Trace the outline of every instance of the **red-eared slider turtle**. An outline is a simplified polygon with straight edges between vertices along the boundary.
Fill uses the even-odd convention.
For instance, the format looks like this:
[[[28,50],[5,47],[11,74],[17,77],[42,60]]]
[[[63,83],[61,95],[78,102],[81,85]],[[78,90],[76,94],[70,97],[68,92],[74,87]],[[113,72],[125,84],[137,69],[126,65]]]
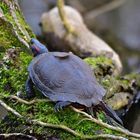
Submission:
[[[33,59],[28,68],[29,75],[28,79],[26,83],[26,89],[28,97],[31,97],[35,95],[33,89],[33,84],[47,97],[51,100],[57,102],[55,106],[55,110],[58,110],[72,103],[77,103],[85,106],[90,109],[94,106],[98,105],[111,117],[121,124],[122,124],[122,122],[115,112],[108,107],[102,100],[102,99],[106,92],[104,88],[98,83],[90,68],[86,63],[82,61],[82,59],[71,53],[59,52],[49,52],[47,48],[37,40],[35,39],[31,39],[30,46],[31,49],[34,55],[34,59]]]

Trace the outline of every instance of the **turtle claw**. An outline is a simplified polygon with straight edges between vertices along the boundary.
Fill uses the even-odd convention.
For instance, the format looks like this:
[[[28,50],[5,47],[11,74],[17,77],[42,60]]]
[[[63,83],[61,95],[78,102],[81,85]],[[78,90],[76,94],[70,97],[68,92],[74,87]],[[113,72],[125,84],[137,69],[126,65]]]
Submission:
[[[63,109],[62,102],[58,102],[58,104],[57,102],[54,108],[55,112],[58,112]]]
[[[61,110],[66,106],[70,104],[70,102],[64,101],[65,102],[61,101],[59,102],[57,102],[54,108],[55,112],[57,112]]]

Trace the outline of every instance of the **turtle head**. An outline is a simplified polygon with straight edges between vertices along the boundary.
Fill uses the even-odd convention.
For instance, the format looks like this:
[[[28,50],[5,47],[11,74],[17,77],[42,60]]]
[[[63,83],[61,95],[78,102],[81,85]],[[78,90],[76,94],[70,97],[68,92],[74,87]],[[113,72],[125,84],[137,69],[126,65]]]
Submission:
[[[47,53],[48,51],[49,50],[45,47],[46,46],[41,43],[36,39],[32,38],[30,41],[30,48],[32,51],[34,56],[36,56],[43,53]]]

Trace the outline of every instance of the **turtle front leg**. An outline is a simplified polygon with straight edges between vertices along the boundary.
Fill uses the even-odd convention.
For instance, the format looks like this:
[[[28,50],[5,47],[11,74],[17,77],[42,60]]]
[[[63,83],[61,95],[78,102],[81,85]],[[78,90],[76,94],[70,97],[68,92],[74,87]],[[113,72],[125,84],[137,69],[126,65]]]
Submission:
[[[31,98],[35,96],[35,93],[33,87],[33,83],[30,77],[28,75],[28,78],[25,84],[25,88],[27,96],[27,98]]]
[[[35,96],[35,92],[34,92],[32,79],[28,76],[28,78],[25,84],[25,88],[27,96],[27,98],[31,98]]]
[[[54,108],[55,112],[56,112],[71,104],[71,102],[65,101],[61,101],[57,102]]]
[[[17,93],[17,96],[24,99],[26,98],[30,98],[35,96],[35,93],[33,87],[33,83],[30,77],[28,75],[28,78],[25,84],[26,95],[25,95],[21,92]]]

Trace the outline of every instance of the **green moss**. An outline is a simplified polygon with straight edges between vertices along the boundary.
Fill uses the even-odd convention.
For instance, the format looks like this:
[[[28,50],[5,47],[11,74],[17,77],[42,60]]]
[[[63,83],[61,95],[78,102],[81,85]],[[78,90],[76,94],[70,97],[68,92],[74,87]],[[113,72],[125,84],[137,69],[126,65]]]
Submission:
[[[32,57],[28,55],[25,53],[21,52],[19,55],[18,59],[17,57],[17,62],[12,61],[12,59],[10,60],[4,60],[4,62],[2,63],[4,63],[3,67],[0,68],[0,93],[16,93],[18,91],[24,91],[24,85],[25,81],[27,78],[28,73],[27,72],[27,67]]]
[[[30,38],[36,38],[31,29],[23,17],[21,12],[20,11],[16,11],[16,15],[20,24],[21,25],[25,25],[21,27],[23,28],[23,30],[29,34]],[[28,41],[30,41],[29,39]]]
[[[11,101],[10,106],[15,109],[23,115],[26,116],[31,117],[29,118],[40,120],[49,123],[61,125],[65,125],[78,132],[82,135],[91,135],[91,136],[95,134],[100,130],[103,132],[107,131],[107,129],[105,129],[93,123],[88,120],[84,120],[83,116],[73,111],[69,108],[65,109],[64,110],[57,113],[54,113],[53,106],[54,108],[54,104],[52,103],[36,103],[33,105],[27,106],[29,105],[18,104],[14,105],[14,100],[13,103]],[[28,126],[26,123],[24,126],[26,129],[27,125],[28,127],[27,131],[25,128],[24,131],[25,133],[29,133],[29,131],[31,131],[37,135],[40,135],[45,136],[50,134],[53,135],[57,135],[61,137],[61,138],[65,140],[66,139],[73,140],[77,139],[81,139],[77,137],[78,138],[76,138],[70,134],[61,130],[54,129],[37,126]],[[16,133],[17,132],[22,131],[23,133],[23,126],[20,125],[24,123],[19,119],[18,121],[10,114],[9,114],[10,119],[12,117],[13,125],[12,125],[13,127],[17,125],[18,122],[19,126],[15,128]],[[3,123],[5,128],[4,130],[8,127],[11,122],[9,119],[9,124],[6,120],[6,122],[1,122]],[[5,131],[8,133],[11,132],[11,129],[9,129]],[[108,133],[112,133],[112,131],[108,129]]]
[[[112,75],[115,68],[112,62],[112,60],[103,56],[99,56],[97,57],[91,57],[84,59],[85,62],[90,65],[90,66],[93,70],[95,74],[97,79],[101,79],[99,81],[105,88],[109,92],[111,93],[107,94],[110,96],[115,93],[120,92],[132,92],[131,90],[132,86],[132,82],[134,82],[137,86],[138,89],[140,86],[140,75],[135,73],[130,74],[123,77],[117,77]]]
[[[5,15],[6,14],[9,12],[9,8],[4,2],[0,2],[0,7]]]
[[[104,56],[100,56],[96,57],[89,57],[83,60],[88,64],[89,64],[92,69],[93,69],[95,74],[98,79],[105,77],[107,75],[112,75],[115,69],[114,65],[111,59],[108,58]]]
[[[129,92],[127,93],[133,94],[133,89],[135,88],[137,91],[140,87],[139,82],[140,76],[139,74],[135,74],[135,76],[132,75],[134,74],[131,74],[127,75],[122,78],[118,77],[106,76],[106,77],[102,79],[101,83],[107,91],[106,98],[106,99],[111,97],[116,93],[125,92]]]
[[[16,27],[16,25],[15,21],[11,15],[10,14],[10,10],[7,4],[4,3],[6,2],[1,2],[0,4],[0,8],[1,8],[7,21],[7,22],[1,24],[5,25],[3,24],[8,24],[9,21],[9,26],[11,22],[12,26]],[[10,25],[10,31],[12,29]],[[17,32],[20,32],[18,30],[17,28]],[[8,29],[6,28],[1,28],[4,29]],[[7,32],[7,30],[4,31]],[[12,33],[11,31],[10,33]],[[1,22],[1,21],[0,20],[0,22]],[[10,34],[9,33],[9,35],[10,35]],[[8,38],[7,37],[7,39],[8,39]]]
[[[104,56],[99,56],[97,57],[89,57],[85,59],[84,58],[85,62],[86,62],[92,67],[94,68],[99,66],[98,65],[102,64],[111,65],[113,64],[111,59],[108,58]]]
[[[133,82],[137,85],[135,85],[138,89],[139,91],[140,87],[140,74],[136,73],[131,73],[133,74],[129,74],[124,77],[128,82],[132,80],[133,80]]]
[[[13,46],[21,46],[21,42],[20,44],[19,42],[12,30],[11,25],[4,21],[0,19],[0,37],[1,35],[0,40],[0,46],[4,46],[2,47],[6,49],[7,48],[11,48]]]
[[[35,39],[35,36],[28,25],[23,17],[22,13],[17,9],[14,11],[16,15],[15,16],[16,19],[15,20],[13,16],[12,16],[8,6],[5,2],[0,2],[0,7],[2,10],[4,14],[6,21],[5,21],[1,19],[0,20],[0,32],[1,30],[0,34],[1,38],[0,36],[0,46],[4,46],[8,48],[9,48],[9,45],[18,47],[20,46],[24,48],[25,48],[22,44],[21,42],[20,44],[18,40],[17,37],[12,30],[16,30],[16,31],[20,37],[28,42],[30,41],[30,38],[34,37]]]

